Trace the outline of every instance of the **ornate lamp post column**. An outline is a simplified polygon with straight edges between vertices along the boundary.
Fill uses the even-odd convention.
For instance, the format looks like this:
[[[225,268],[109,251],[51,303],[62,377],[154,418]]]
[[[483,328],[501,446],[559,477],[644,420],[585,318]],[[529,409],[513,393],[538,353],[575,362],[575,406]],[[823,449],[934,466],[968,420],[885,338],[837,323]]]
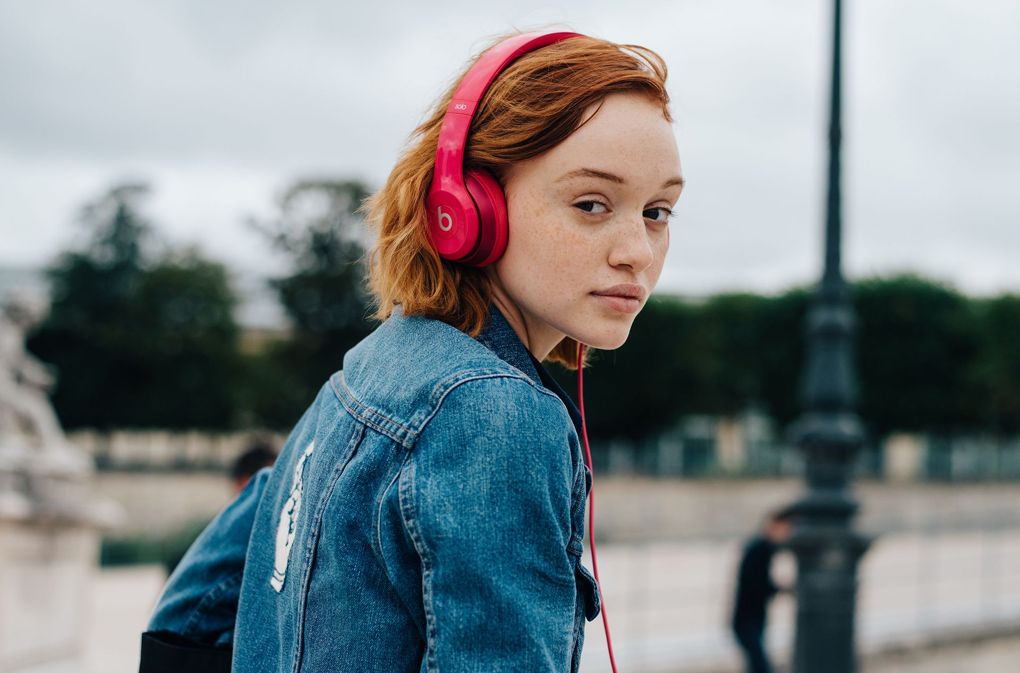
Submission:
[[[824,272],[807,319],[808,353],[802,388],[803,415],[794,426],[793,435],[805,458],[807,491],[794,505],[795,523],[789,545],[798,560],[797,610],[793,673],[851,673],[856,670],[854,629],[858,562],[871,540],[850,528],[858,506],[849,486],[854,459],[864,437],[853,407],[856,395],[852,347],[854,316],[840,266],[841,212],[840,202],[841,84],[841,0],[835,0],[830,127],[829,132],[829,171]]]

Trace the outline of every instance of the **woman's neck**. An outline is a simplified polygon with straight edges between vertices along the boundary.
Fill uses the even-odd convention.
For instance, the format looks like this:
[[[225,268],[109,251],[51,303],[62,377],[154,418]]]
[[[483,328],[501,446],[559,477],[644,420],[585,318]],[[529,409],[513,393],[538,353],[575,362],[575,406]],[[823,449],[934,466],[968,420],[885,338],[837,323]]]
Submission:
[[[527,350],[540,362],[544,360],[552,350],[566,335],[556,330],[547,324],[531,318],[512,301],[501,287],[496,283],[492,283],[492,301],[513,329]]]

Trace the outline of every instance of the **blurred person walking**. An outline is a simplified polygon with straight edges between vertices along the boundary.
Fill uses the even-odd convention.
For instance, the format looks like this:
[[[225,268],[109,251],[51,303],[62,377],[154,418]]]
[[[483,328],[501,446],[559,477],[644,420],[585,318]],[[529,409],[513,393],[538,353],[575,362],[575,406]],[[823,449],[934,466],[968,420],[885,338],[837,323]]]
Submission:
[[[788,587],[779,586],[772,580],[771,571],[772,559],[778,548],[789,538],[792,513],[788,508],[771,513],[765,521],[760,532],[747,541],[743,550],[739,566],[736,591],[731,626],[737,642],[745,657],[747,673],[771,673],[773,669],[769,661],[764,644],[768,603],[777,593],[791,591]]]

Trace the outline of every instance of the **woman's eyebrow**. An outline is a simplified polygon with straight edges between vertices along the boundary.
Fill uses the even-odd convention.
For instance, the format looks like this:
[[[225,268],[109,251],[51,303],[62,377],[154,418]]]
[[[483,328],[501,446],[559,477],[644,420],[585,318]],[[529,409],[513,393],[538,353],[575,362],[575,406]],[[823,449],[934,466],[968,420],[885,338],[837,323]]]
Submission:
[[[558,182],[569,179],[581,177],[588,177],[601,179],[620,184],[626,184],[626,181],[621,177],[614,174],[589,168],[581,168],[566,173],[555,181]],[[661,187],[665,188],[677,185],[683,186],[686,182],[682,176],[676,176],[666,180]]]

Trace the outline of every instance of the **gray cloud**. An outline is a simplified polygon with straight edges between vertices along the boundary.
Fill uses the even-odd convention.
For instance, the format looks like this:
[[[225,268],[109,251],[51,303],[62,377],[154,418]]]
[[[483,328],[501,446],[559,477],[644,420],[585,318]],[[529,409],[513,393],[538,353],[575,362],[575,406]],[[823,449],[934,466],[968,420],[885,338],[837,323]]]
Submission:
[[[272,192],[303,173],[357,175],[377,184],[384,179],[408,134],[465,61],[492,34],[556,22],[616,40],[641,43],[659,51],[670,65],[676,129],[689,186],[681,202],[662,285],[685,293],[744,287],[769,290],[808,280],[817,272],[823,197],[829,17],[827,8],[807,0],[595,3],[474,7],[448,1],[420,4],[375,3],[151,2],[104,0],[100,3],[42,2],[0,4],[0,203],[0,261],[44,260],[70,241],[74,208],[121,176],[144,174],[156,184],[152,215],[172,239],[198,241],[232,264],[255,268],[270,264],[271,254],[240,222],[244,214],[271,208]],[[1020,84],[1017,73],[1020,2],[1000,1],[861,0],[847,4],[846,208],[848,270],[856,274],[915,267],[978,291],[1020,287],[1020,266],[1009,262],[1020,247],[1016,182],[1020,177]]]

